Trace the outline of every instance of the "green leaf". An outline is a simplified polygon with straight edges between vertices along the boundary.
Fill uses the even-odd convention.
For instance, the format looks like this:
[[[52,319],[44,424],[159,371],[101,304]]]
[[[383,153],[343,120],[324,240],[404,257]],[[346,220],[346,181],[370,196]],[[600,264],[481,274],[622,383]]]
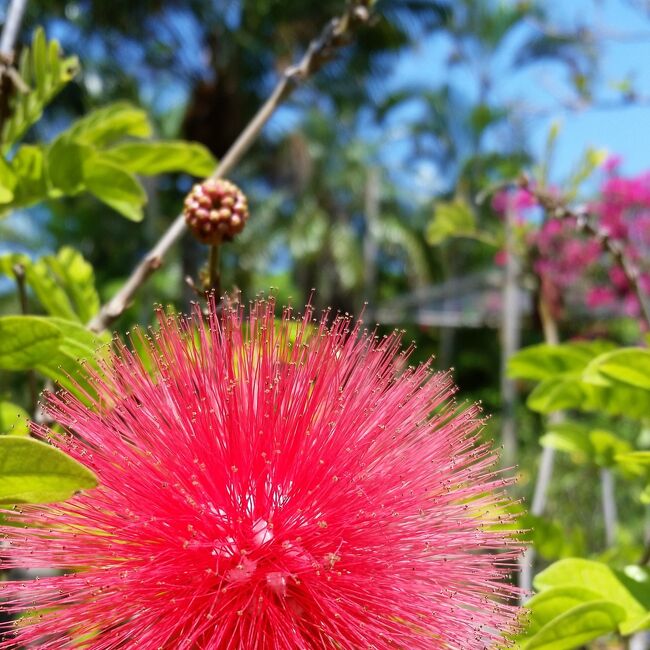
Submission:
[[[631,451],[632,447],[628,442],[622,439],[612,432],[601,429],[590,430],[589,436],[593,449],[593,461],[600,467],[611,467],[617,464],[616,459],[618,455]]]
[[[546,379],[538,384],[529,395],[526,404],[531,410],[542,413],[550,413],[555,411],[573,408],[580,408],[584,400],[584,393],[581,386],[580,375],[560,375],[559,377]]]
[[[44,108],[77,73],[79,68],[77,57],[62,59],[58,42],[54,41],[47,42],[43,30],[39,28],[34,31],[31,47],[23,49],[18,66],[19,73],[22,79],[31,89],[26,93],[14,93],[10,101],[10,115],[4,123],[0,137],[2,152],[6,153],[41,116]]]
[[[126,137],[146,138],[151,136],[152,129],[145,111],[126,102],[117,102],[95,110],[75,122],[65,134],[70,140],[100,148],[108,146]]]
[[[12,161],[12,169],[17,181],[14,190],[14,198],[12,202],[12,207],[30,206],[44,200],[48,195],[48,188],[45,170],[43,151],[40,147],[33,145],[23,145],[18,150]]]
[[[165,141],[161,142],[130,142],[122,144],[102,152],[102,159],[117,165],[128,172],[146,175],[153,175],[169,172],[182,172],[199,177],[207,177],[214,171],[217,162],[208,149],[199,143],[180,141]]]
[[[561,613],[550,621],[522,646],[522,650],[571,650],[579,647],[603,635],[616,631],[620,623],[625,617],[625,610],[615,602],[604,600],[581,604]]]
[[[93,148],[72,140],[65,134],[56,139],[46,150],[48,177],[50,185],[49,196],[54,197],[62,195],[74,195],[85,189],[83,166],[85,160],[93,155]]]
[[[133,221],[141,221],[143,217],[142,207],[146,201],[146,194],[141,185],[133,175],[125,171],[118,166],[95,157],[85,162],[84,167],[84,177],[88,191],[125,217]]]
[[[13,280],[15,277],[13,268],[16,264],[20,264],[25,268],[31,264],[31,259],[26,255],[19,253],[7,253],[9,254],[0,255],[0,272]]]
[[[28,423],[29,417],[26,411],[19,406],[10,402],[0,401],[0,435],[6,434],[22,436],[29,435],[29,430]]]
[[[60,328],[43,317],[33,316],[5,316],[0,318],[0,368],[7,370],[15,370],[19,371],[34,368],[40,363],[56,355],[63,338]]]
[[[436,204],[434,217],[427,227],[426,236],[427,242],[431,245],[438,245],[450,237],[474,236],[477,232],[475,216],[470,205],[462,199],[457,199],[445,202],[441,201]]]
[[[528,625],[524,633],[524,637],[532,637],[551,621],[572,608],[585,603],[602,600],[598,593],[583,587],[554,587],[535,595],[526,602],[525,606],[529,611]]]
[[[34,291],[37,298],[46,311],[51,315],[58,316],[69,319],[76,319],[77,316],[69,299],[65,291],[58,283],[51,272],[50,268],[45,257],[25,267],[25,276],[27,281]]]
[[[109,335],[99,336],[90,331],[79,322],[52,317],[32,316],[9,316],[0,318],[0,368],[8,370],[19,370],[34,369],[84,399],[84,394],[76,388],[78,383],[85,392],[94,393],[88,383],[85,374],[82,370],[82,362],[86,361],[96,366],[96,357],[100,346],[107,342]]]
[[[611,467],[616,465],[616,456],[632,450],[629,443],[610,431],[599,429],[591,430],[586,426],[573,422],[564,422],[553,425],[549,432],[542,436],[540,441],[543,446],[550,447],[572,454],[580,461],[589,461],[600,467]]]
[[[582,460],[587,460],[593,457],[594,452],[589,435],[589,429],[583,425],[573,422],[554,423],[549,431],[540,438],[540,442],[542,446],[549,447],[578,456]]]
[[[612,349],[613,345],[604,341],[594,341],[556,345],[540,344],[527,347],[519,351],[511,357],[508,363],[508,373],[509,377],[518,379],[539,380],[554,378],[561,374],[580,372],[599,354]]]
[[[650,350],[643,348],[624,348],[601,355],[592,361],[589,368],[589,372],[595,372],[617,382],[650,391]]]
[[[58,251],[57,255],[44,258],[51,271],[72,299],[76,312],[81,322],[86,323],[100,310],[100,298],[95,285],[94,268],[78,251],[70,247],[63,247]]]
[[[0,154],[0,204],[10,203],[14,197],[14,190],[17,180],[11,168]]]
[[[624,609],[626,621],[635,620],[646,615],[648,602],[650,595],[648,587],[619,571],[614,570],[604,563],[576,558],[559,560],[537,575],[534,581],[535,588],[541,591],[555,587],[579,587],[586,588],[597,593],[600,598],[616,603]]]
[[[46,503],[65,500],[81,490],[93,488],[97,485],[96,477],[89,469],[52,446],[35,439],[15,436],[1,436],[0,441],[0,503],[6,504],[29,503]]]

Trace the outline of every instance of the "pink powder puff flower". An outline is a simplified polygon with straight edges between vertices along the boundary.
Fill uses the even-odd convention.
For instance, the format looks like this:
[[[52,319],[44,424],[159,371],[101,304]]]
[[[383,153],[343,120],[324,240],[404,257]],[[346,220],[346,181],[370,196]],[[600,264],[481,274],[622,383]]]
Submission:
[[[503,529],[506,481],[495,469],[495,455],[479,437],[478,408],[460,409],[449,400],[454,390],[447,373],[433,373],[429,363],[409,368],[397,334],[380,337],[345,317],[314,321],[311,307],[297,322],[286,309],[280,322],[275,320],[273,301],[253,304],[247,317],[242,309],[225,308],[219,316],[213,303],[206,318],[197,313],[191,319],[160,318],[160,330],[150,336],[136,335],[146,352],[137,355],[122,344],[90,379],[96,395],[83,401],[68,393],[47,396],[47,410],[67,430],[63,436],[35,426],[34,431],[96,472],[100,486],[60,504],[23,506],[8,515],[11,524],[0,528],[4,541],[2,568],[58,568],[64,575],[0,584],[0,608],[23,616],[0,644],[3,650],[22,645],[50,649],[82,647],[95,650],[181,648],[213,649],[412,648],[472,650],[495,644],[517,625],[516,589],[508,581],[519,547]]]

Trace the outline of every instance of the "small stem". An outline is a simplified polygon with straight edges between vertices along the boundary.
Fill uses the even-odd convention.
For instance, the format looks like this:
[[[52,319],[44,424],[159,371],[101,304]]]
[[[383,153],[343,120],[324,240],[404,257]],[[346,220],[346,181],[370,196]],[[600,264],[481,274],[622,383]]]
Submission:
[[[17,290],[22,314],[27,315],[29,312],[25,278],[25,270],[22,264],[16,263],[12,269],[16,282]],[[35,374],[33,370],[27,370],[27,378],[29,389],[32,409],[32,413],[36,414],[38,403],[38,394]]]
[[[209,266],[209,277],[207,290],[215,295],[215,299],[218,301],[220,297],[221,291],[220,253],[220,244],[210,246],[208,268]]]

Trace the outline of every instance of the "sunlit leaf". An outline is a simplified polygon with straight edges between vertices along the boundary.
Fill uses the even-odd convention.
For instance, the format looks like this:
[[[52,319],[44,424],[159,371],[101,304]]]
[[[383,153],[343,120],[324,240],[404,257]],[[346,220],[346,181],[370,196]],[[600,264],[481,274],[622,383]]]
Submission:
[[[59,450],[41,441],[26,437],[12,436],[0,436],[0,503],[5,504],[36,503],[45,503],[65,500],[81,490],[94,488],[97,484],[97,480],[91,471]]]

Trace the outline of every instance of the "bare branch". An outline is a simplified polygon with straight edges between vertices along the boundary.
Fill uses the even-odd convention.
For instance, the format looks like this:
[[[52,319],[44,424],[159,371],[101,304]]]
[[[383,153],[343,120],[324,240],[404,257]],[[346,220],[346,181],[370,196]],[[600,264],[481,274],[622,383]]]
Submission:
[[[336,49],[346,43],[352,31],[356,26],[368,22],[370,15],[366,1],[359,0],[350,4],[345,13],[329,22],[317,38],[312,41],[299,63],[287,68],[269,97],[227,152],[211,175],[213,179],[222,177],[231,171],[256,140],[265,125],[278,107],[296,86],[317,71],[330,57]],[[141,285],[162,265],[164,257],[184,232],[186,227],[182,213],[172,223],[169,228],[146,256],[135,268],[126,282],[113,298],[103,306],[98,314],[89,324],[89,328],[97,332],[107,329],[126,309]]]
[[[27,3],[27,0],[11,0],[0,38],[0,54],[6,56],[11,56],[14,51],[16,42]]]

